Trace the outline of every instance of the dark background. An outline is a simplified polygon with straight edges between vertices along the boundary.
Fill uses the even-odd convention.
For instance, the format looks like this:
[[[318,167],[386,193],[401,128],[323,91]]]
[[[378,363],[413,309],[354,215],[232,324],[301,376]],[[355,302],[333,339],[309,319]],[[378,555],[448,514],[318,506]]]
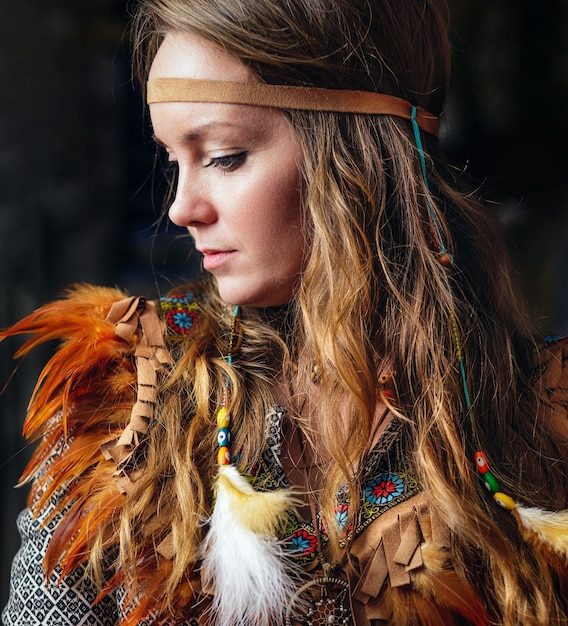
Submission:
[[[161,204],[160,188],[153,182],[154,149],[149,140],[144,108],[130,76],[128,39],[124,35],[127,13],[124,0],[66,0],[11,2],[0,0],[0,328],[8,325],[41,304],[59,295],[66,286],[77,281],[116,285],[134,293],[156,294],[156,287],[179,281],[188,265],[188,247],[170,230],[152,238]],[[449,0],[455,53],[455,77],[442,140],[451,159],[482,183],[505,230],[512,258],[538,327],[545,333],[568,333],[568,106],[568,0],[455,0]],[[0,399],[0,481],[2,492],[0,555],[0,604],[7,599],[10,560],[20,544],[15,529],[16,512],[24,505],[25,490],[13,488],[28,456],[19,435],[27,401],[43,357],[41,353],[26,360]],[[0,349],[0,389],[9,378],[14,366],[9,356],[19,342],[7,341]]]

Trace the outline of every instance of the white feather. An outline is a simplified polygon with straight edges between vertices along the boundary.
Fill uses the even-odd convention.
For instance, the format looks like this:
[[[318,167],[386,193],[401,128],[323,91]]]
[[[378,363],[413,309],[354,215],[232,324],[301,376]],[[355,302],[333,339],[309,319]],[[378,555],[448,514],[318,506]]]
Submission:
[[[250,503],[255,507],[263,506],[261,498],[272,494],[255,492],[234,466],[227,465],[220,468],[221,480],[217,479],[215,504],[209,522],[209,530],[202,546],[202,577],[205,589],[213,594],[212,621],[217,626],[262,626],[281,625],[286,608],[293,598],[298,582],[298,569],[290,558],[283,543],[270,534],[253,531],[243,523],[242,511],[236,511],[235,507],[247,506],[247,498],[255,501]],[[282,516],[282,510],[274,514]]]
[[[564,557],[568,559],[568,511],[558,511],[552,512],[533,507],[527,507],[517,506],[514,512],[524,528],[535,534],[538,538]]]

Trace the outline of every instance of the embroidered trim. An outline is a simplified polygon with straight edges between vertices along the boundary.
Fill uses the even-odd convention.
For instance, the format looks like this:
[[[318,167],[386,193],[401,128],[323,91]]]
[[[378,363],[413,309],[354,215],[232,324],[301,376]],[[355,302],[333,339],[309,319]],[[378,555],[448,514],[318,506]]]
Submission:
[[[401,429],[401,422],[394,417],[374,449],[368,456],[363,473],[359,519],[355,530],[351,527],[343,528],[345,535],[344,545],[354,536],[358,536],[377,518],[398,504],[414,496],[420,489],[417,479],[412,474],[409,468],[399,460],[395,445]],[[264,491],[288,488],[289,484],[279,459],[282,442],[282,420],[285,413],[284,409],[278,407],[267,415],[267,448],[259,461],[251,470],[249,480],[255,489]],[[317,556],[317,534],[312,520],[304,521],[292,515],[280,538],[285,540],[300,566],[304,566],[314,561]],[[335,511],[336,520],[342,528],[346,525],[349,500],[345,490],[338,490]],[[323,548],[329,542],[326,521],[320,513],[317,518]]]
[[[199,322],[199,306],[195,301],[192,293],[188,292],[184,293],[180,293],[160,298],[160,307],[164,315],[167,326],[170,331],[180,335],[188,335],[195,329]]]

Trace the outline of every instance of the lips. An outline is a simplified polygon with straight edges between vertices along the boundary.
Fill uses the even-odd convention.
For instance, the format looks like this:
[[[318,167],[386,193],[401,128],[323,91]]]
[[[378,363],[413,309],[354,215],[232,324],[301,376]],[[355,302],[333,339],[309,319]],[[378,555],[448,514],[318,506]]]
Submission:
[[[199,251],[203,254],[203,267],[208,271],[212,271],[219,268],[226,263],[229,257],[234,254],[235,250],[222,250],[204,249]]]

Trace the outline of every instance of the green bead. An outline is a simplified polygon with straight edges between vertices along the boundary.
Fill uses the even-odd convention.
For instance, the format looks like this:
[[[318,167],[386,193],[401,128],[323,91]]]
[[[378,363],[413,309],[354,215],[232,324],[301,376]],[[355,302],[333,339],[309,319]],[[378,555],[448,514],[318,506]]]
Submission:
[[[488,471],[488,472],[484,473],[482,478],[487,489],[493,494],[500,491],[499,483],[495,477],[492,473]]]

